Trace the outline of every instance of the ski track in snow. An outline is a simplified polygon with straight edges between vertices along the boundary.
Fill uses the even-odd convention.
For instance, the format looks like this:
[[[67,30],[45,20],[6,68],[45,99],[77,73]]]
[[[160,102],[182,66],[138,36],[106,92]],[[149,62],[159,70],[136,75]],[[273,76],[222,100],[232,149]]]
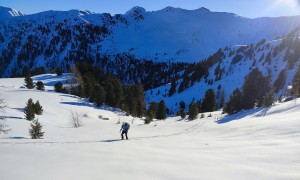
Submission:
[[[105,140],[99,140],[81,141],[54,141],[32,142],[0,142],[0,144],[9,145],[16,145],[33,144],[73,144],[78,144],[97,143],[101,143],[114,142],[121,141],[121,139],[107,139]],[[170,134],[160,135],[146,136],[129,138],[129,140],[143,140],[157,138],[165,138],[173,136],[178,136],[184,134],[188,134],[194,132],[195,130],[200,129],[203,122],[200,122],[182,131]]]

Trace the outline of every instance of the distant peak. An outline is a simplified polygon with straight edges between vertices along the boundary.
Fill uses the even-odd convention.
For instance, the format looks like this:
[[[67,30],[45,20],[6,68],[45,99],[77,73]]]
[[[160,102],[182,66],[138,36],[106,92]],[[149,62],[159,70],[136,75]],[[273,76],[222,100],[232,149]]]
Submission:
[[[10,18],[20,16],[24,16],[24,14],[19,11],[16,10],[11,8],[0,6],[0,16],[1,20],[3,18]]]
[[[180,10],[180,8],[176,8],[171,6],[167,6],[167,7],[161,10],[166,11],[173,11]]]
[[[76,14],[83,15],[94,14],[90,11],[86,10],[82,10],[74,9],[75,10],[71,10],[68,12]]]
[[[206,12],[211,12],[208,8],[202,7],[198,9],[195,10],[199,11]]]
[[[130,9],[130,10],[126,12],[126,15],[139,14],[141,15],[145,13],[147,11],[142,7],[136,6]]]

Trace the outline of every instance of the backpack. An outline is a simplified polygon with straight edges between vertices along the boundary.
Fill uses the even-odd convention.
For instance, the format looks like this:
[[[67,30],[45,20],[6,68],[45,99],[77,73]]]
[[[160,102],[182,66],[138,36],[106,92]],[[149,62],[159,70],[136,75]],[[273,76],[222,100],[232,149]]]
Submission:
[[[127,123],[125,123],[123,129],[126,131],[128,131],[130,127],[131,126]]]

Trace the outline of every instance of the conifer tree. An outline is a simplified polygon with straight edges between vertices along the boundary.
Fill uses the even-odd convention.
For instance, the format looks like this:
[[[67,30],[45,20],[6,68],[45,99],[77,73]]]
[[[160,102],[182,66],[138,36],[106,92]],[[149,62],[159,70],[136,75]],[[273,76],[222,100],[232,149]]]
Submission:
[[[230,97],[229,101],[226,104],[223,110],[226,113],[232,115],[230,114],[234,114],[238,112],[242,109],[242,100],[243,96],[241,91],[237,88],[238,89],[235,89]]]
[[[272,88],[272,77],[270,73],[269,75],[265,77],[263,75],[262,81],[262,85],[261,83],[260,90],[261,90],[259,96],[257,100],[257,106],[259,107],[263,106],[263,102],[265,97],[267,94],[273,92],[271,91],[275,91]],[[274,100],[274,99],[275,98],[271,99]],[[274,92],[273,93],[274,95]]]
[[[144,121],[145,124],[149,124],[153,121],[153,117],[146,115],[146,117]]]
[[[36,84],[36,88],[39,90],[45,90],[44,83],[42,81],[38,81]]]
[[[43,111],[43,109],[38,100],[37,100],[35,104],[34,102],[34,110],[35,114],[40,115],[42,115]]]
[[[221,93],[220,101],[219,108],[223,108],[225,105],[225,92],[224,89]]]
[[[215,93],[213,89],[208,89],[205,94],[202,104],[202,111],[205,112],[211,112],[215,110],[216,104],[216,97]]]
[[[176,88],[177,84],[175,79],[173,79],[171,83],[171,86],[169,90],[169,95],[168,93],[169,97],[173,95],[175,92],[176,94]]]
[[[32,139],[39,139],[43,138],[44,134],[44,132],[42,132],[42,125],[38,122],[38,118],[37,120],[33,120],[31,124],[31,128],[29,130],[30,135]]]
[[[104,104],[103,103],[105,102],[105,91],[104,89],[101,85],[97,84],[94,87],[93,98],[96,106],[100,106]]]
[[[56,82],[58,83],[54,84],[54,88],[55,92],[66,93],[67,93],[67,89],[62,86],[64,85],[60,82]]]
[[[29,99],[28,100],[24,109],[25,116],[26,120],[29,120],[30,121],[34,119],[35,117],[35,113],[34,106],[35,106],[32,99],[31,98]]]
[[[180,109],[185,109],[186,105],[184,101],[180,101],[179,106],[180,104]]]
[[[158,108],[158,103],[154,102],[151,102],[147,111],[147,115],[154,117],[152,118],[157,118],[156,115]]]
[[[27,77],[31,75],[31,72],[28,66],[24,66],[22,70],[22,75],[23,77]]]
[[[275,99],[274,90],[271,90],[264,96],[262,106],[265,107],[269,107],[273,105]]]
[[[274,89],[276,93],[280,91],[279,90],[283,88],[285,84],[286,80],[286,70],[284,70],[286,69],[282,70],[278,76],[278,77],[274,83]]]
[[[297,98],[298,97],[300,97],[300,64],[298,68],[298,69],[293,79],[292,84],[292,95]]]
[[[160,120],[166,119],[167,110],[166,107],[165,103],[163,100],[159,102],[157,110],[156,117],[158,119],[162,119]]]
[[[183,120],[186,116],[186,114],[184,110],[185,109],[180,109],[180,115]]]
[[[188,118],[189,120],[193,120],[196,119],[199,112],[196,104],[195,103],[191,103],[189,107],[189,113],[188,111],[189,117]]]
[[[243,94],[243,105],[242,109],[251,109],[255,107],[256,105],[261,106],[263,98],[267,92],[269,92],[271,88],[271,76],[264,77],[262,73],[258,70],[260,69],[255,68],[246,77],[244,82],[242,94]]]
[[[62,69],[59,67],[55,69],[55,74],[56,72],[57,76],[61,76],[62,74]]]
[[[25,87],[27,87],[29,89],[33,89],[34,87],[33,81],[31,77],[27,76],[24,81],[25,81]]]

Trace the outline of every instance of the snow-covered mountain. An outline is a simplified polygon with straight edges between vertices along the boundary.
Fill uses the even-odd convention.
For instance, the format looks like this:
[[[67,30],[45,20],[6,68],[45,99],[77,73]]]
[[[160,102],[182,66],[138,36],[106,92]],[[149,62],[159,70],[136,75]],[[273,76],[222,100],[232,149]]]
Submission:
[[[209,113],[206,113],[204,118],[198,118],[193,121],[183,120],[179,117],[169,118],[164,121],[156,120],[148,125],[144,125],[142,119],[129,117],[119,111],[99,108],[75,96],[57,93],[53,92],[53,83],[68,80],[68,75],[58,76],[49,74],[32,77],[35,82],[42,80],[45,84],[45,91],[32,90],[22,88],[25,78],[0,79],[0,98],[3,98],[6,105],[6,113],[0,115],[6,117],[6,123],[11,130],[6,134],[0,134],[0,166],[1,180],[30,180],[35,179],[54,180],[140,179],[237,179],[300,179],[300,129],[300,99],[280,104],[269,108],[244,111],[232,116],[225,115],[220,112],[212,112],[212,117],[208,117]],[[43,139],[30,139],[29,130],[31,122],[24,119],[23,109],[29,97],[43,105],[43,114],[37,117],[42,126],[42,130],[45,134]],[[121,126],[118,122],[130,122],[129,141],[119,141],[120,137],[119,131]],[[76,112],[84,125],[79,128],[72,128],[70,121],[70,111]],[[103,120],[99,117],[109,118],[109,120]]]
[[[297,51],[300,43],[294,43],[299,34],[297,29],[300,25],[300,16],[290,17],[266,18],[249,19],[231,13],[219,12],[212,12],[205,8],[193,10],[186,10],[178,8],[168,7],[158,11],[149,12],[140,7],[134,7],[123,15],[117,14],[113,16],[107,13],[101,14],[81,10],[59,11],[48,11],[30,15],[24,15],[12,9],[1,7],[0,23],[0,75],[5,77],[21,75],[26,66],[36,74],[48,72],[52,72],[55,68],[60,67],[65,71],[78,62],[83,61],[93,64],[118,77],[124,83],[140,83],[145,86],[147,102],[165,100],[170,111],[174,113],[178,110],[180,100],[188,104],[192,101],[202,100],[207,89],[211,88],[217,93],[224,91],[227,101],[233,89],[242,87],[245,76],[254,68],[258,68],[264,75],[271,74],[273,84],[278,78],[281,71],[286,71],[286,78],[284,84],[277,93],[277,97],[283,94],[285,89],[291,82],[299,63],[299,57]],[[177,81],[176,93],[169,97],[170,82]],[[296,57],[289,58],[291,54],[296,54]]]
[[[133,55],[138,59],[142,59],[151,60],[157,62],[196,62],[209,56],[220,48],[227,46],[241,45],[255,43],[262,39],[273,40],[284,36],[291,31],[300,26],[300,16],[291,17],[263,18],[251,19],[239,16],[232,13],[220,12],[212,12],[205,8],[193,10],[186,10],[178,8],[168,7],[158,11],[147,11],[140,7],[135,7],[130,10],[124,15],[117,14],[113,16],[107,13],[101,14],[93,13],[89,11],[76,10],[64,11],[48,11],[30,15],[20,16],[24,14],[7,8],[1,7],[0,20],[1,20],[0,31],[0,52],[2,56],[1,63],[4,63],[5,71],[0,73],[3,76],[8,76],[13,74],[20,73],[20,70],[25,64],[31,68],[39,66],[44,66],[50,69],[57,65],[65,66],[79,60],[88,60],[93,62],[97,62],[97,57],[112,56],[111,59],[117,54],[125,53]]]
[[[6,19],[10,19],[14,17],[23,16],[25,15],[21,12],[14,9],[3,7],[0,6],[0,20]]]
[[[221,100],[222,93],[224,94],[226,103],[228,101],[229,97],[236,88],[242,89],[246,76],[254,69],[258,69],[265,77],[270,76],[271,78],[271,85],[275,90],[276,97],[279,99],[287,96],[288,86],[292,85],[292,81],[296,73],[300,66],[300,55],[299,48],[300,46],[299,31],[295,31],[282,39],[270,41],[263,40],[255,44],[246,45],[242,46],[228,47],[221,49],[216,53],[205,61],[190,65],[182,72],[180,72],[180,78],[176,79],[176,86],[174,94],[173,93],[170,97],[169,92],[171,88],[171,83],[169,83],[153,89],[149,89],[146,93],[146,100],[149,102],[153,101],[158,102],[164,100],[167,106],[172,113],[177,112],[180,106],[180,102],[182,101],[189,105],[192,102],[203,101],[207,89],[213,89],[216,94],[217,102]],[[282,79],[279,85],[278,83],[280,78]]]

